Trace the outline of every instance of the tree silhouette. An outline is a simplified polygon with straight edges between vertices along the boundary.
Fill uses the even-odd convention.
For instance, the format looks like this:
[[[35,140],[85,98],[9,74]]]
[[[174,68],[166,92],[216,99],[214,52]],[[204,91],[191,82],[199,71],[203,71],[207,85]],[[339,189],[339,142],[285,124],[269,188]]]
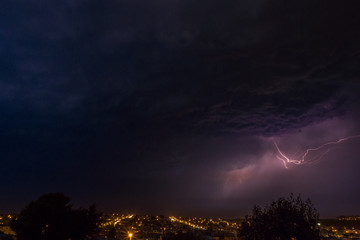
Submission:
[[[303,240],[321,240],[319,230],[317,226],[319,215],[317,211],[313,206],[310,200],[303,201],[300,196],[294,198],[293,193],[287,198],[280,198],[277,200],[272,202],[271,205],[263,209],[258,206],[254,207],[252,215],[246,217],[240,230],[240,234],[244,240]]]
[[[33,201],[21,211],[17,219],[14,219],[10,224],[11,228],[16,232],[19,240],[40,240],[44,239],[59,240],[65,240],[69,239],[76,240],[80,240],[99,231],[99,225],[101,213],[97,211],[94,205],[90,206],[89,209],[73,209],[69,203],[70,199],[62,193],[50,193],[40,197],[35,201]]]

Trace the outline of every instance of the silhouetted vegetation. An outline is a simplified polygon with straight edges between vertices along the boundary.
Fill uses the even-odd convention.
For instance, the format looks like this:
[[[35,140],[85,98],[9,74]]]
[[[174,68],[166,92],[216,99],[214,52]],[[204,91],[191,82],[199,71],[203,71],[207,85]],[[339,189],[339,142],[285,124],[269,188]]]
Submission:
[[[202,238],[195,234],[191,232],[181,233],[183,232],[179,232],[176,234],[169,234],[165,237],[162,239],[167,240],[201,240]]]
[[[321,239],[319,230],[317,226],[319,215],[317,211],[313,206],[310,200],[303,201],[300,196],[294,198],[293,193],[287,198],[279,198],[278,200],[274,201],[267,207],[263,209],[258,206],[254,207],[253,212],[251,216],[247,216],[241,228],[240,233],[244,240],[289,240],[293,239],[300,240],[317,240]]]
[[[90,206],[89,209],[85,209],[81,208],[77,209],[73,209],[69,203],[70,199],[62,193],[50,193],[40,197],[35,201],[33,201],[21,211],[17,219],[14,219],[10,224],[11,228],[16,232],[19,240],[38,240],[42,239],[57,240],[65,240],[69,239],[76,240],[80,240],[90,235],[95,234],[99,231],[99,224],[101,213],[97,211],[94,205]]]

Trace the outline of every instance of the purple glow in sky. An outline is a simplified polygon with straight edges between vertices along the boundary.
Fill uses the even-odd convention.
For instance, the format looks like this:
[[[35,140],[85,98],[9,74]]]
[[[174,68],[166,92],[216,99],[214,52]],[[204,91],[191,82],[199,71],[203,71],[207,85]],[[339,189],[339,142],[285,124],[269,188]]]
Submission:
[[[357,132],[353,124],[347,120],[334,118],[317,124],[306,127],[299,132],[286,134],[276,137],[260,137],[258,140],[263,148],[258,151],[262,152],[261,156],[255,155],[238,156],[239,165],[236,167],[236,160],[230,163],[235,167],[221,173],[223,185],[222,193],[223,201],[246,199],[251,199],[260,203],[267,203],[261,199],[275,198],[292,192],[301,193],[305,196],[311,196],[324,217],[333,217],[342,213],[351,214],[354,210],[349,208],[350,204],[355,204],[354,198],[358,199],[354,193],[357,177],[352,174],[359,165],[360,139],[358,135],[346,137]],[[323,150],[313,155],[306,155],[305,160],[294,163],[287,162],[284,168],[283,161],[287,159],[279,158],[279,151],[273,143],[278,142],[288,154],[296,153],[302,157],[308,148]],[[242,165],[242,158],[250,159],[246,165]],[[323,145],[324,150],[318,147]],[[326,198],[326,203],[321,199]],[[359,207],[354,211],[360,211]],[[319,153],[322,158],[318,159]],[[327,208],[331,207],[331,211]]]
[[[289,157],[284,154],[279,148],[276,142],[274,142],[274,144],[278,152],[277,158],[283,162],[285,168],[288,168],[288,164],[294,164],[298,165],[305,164],[313,164],[321,160],[324,156],[325,155],[330,152],[331,148],[333,145],[337,145],[345,141],[351,140],[355,138],[359,138],[360,136],[360,135],[356,135],[354,136],[350,136],[346,137],[336,140],[324,143],[319,146],[315,147],[307,148],[304,153],[299,156],[298,151],[291,156],[293,157]],[[294,158],[299,158],[297,159]]]

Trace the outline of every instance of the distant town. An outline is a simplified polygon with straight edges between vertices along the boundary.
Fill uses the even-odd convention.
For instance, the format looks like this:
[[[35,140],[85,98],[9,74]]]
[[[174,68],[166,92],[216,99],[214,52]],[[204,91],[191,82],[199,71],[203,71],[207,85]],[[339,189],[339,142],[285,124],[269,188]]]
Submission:
[[[105,239],[152,240],[175,239],[179,239],[178,236],[181,235],[180,239],[194,239],[217,240],[241,240],[238,232],[244,219],[240,218],[231,219],[219,218],[186,217],[172,216],[150,216],[148,215],[140,216],[132,214],[127,215],[114,213],[112,214],[106,214],[102,216],[101,231],[97,236],[92,236],[88,239]],[[318,225],[323,239],[360,239],[360,216],[342,216],[334,219],[323,219],[319,220]],[[2,214],[0,217],[0,239],[5,240],[16,240],[16,235],[9,226],[11,219],[18,217],[13,214]]]

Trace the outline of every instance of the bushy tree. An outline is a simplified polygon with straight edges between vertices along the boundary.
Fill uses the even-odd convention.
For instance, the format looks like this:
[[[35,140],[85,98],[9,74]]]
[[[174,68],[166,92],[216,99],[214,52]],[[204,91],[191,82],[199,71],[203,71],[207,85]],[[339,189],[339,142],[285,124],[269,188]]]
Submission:
[[[42,239],[57,240],[68,240],[66,239],[78,240],[82,239],[89,235],[96,234],[99,230],[99,225],[101,213],[97,211],[94,205],[90,206],[89,209],[73,209],[69,203],[70,199],[62,193],[50,193],[40,197],[35,201],[33,201],[22,210],[17,218],[12,221],[10,225],[12,229],[16,232],[19,240],[38,240]]]
[[[267,207],[263,209],[258,206],[254,207],[252,215],[246,217],[240,230],[240,234],[244,240],[303,240],[321,240],[319,230],[317,226],[319,215],[317,211],[313,206],[310,200],[303,201],[300,196],[295,198],[292,193],[289,198],[279,198],[278,200],[274,201]]]

